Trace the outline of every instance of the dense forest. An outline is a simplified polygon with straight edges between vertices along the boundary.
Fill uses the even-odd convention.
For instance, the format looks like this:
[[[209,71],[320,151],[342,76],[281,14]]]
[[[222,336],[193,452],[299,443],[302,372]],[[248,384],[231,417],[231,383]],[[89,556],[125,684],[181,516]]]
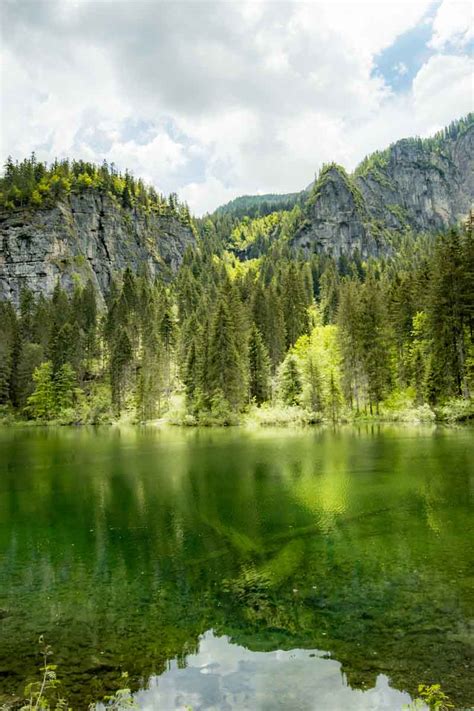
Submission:
[[[35,209],[51,206],[71,193],[79,193],[88,190],[96,190],[113,198],[118,205],[126,209],[134,208],[146,213],[153,212],[164,215],[172,214],[188,225],[191,219],[188,206],[178,200],[177,195],[173,193],[166,197],[127,172],[122,174],[106,162],[99,166],[85,161],[67,160],[55,161],[49,166],[45,163],[37,160],[34,152],[30,158],[15,162],[9,157],[6,162],[0,182],[0,208],[11,212],[16,208],[29,207]]]
[[[474,386],[474,220],[437,237],[409,235],[402,239],[395,254],[363,261],[358,255],[337,259],[317,253],[305,259],[292,252],[284,240],[269,241],[264,255],[242,261],[226,248],[221,214],[198,221],[199,247],[187,251],[175,279],[168,283],[126,270],[112,282],[104,308],[99,302],[92,283],[80,284],[69,295],[58,285],[50,299],[23,290],[18,312],[9,302],[1,302],[0,400],[3,417],[45,421],[97,423],[120,418],[141,421],[164,417],[172,422],[190,424],[231,424],[249,416],[263,423],[336,421],[373,416],[420,419],[472,417],[471,393]],[[282,212],[239,225],[237,243],[258,220],[287,220],[289,213]]]

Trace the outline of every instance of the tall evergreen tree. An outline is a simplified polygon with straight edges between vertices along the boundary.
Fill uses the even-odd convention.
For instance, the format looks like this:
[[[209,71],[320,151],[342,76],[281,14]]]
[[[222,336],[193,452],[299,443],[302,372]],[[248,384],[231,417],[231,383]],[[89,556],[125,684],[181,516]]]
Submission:
[[[295,356],[290,353],[285,359],[280,368],[279,377],[279,385],[282,401],[287,405],[294,405],[298,404],[302,389],[302,383],[297,360]]]
[[[244,401],[246,392],[246,367],[237,338],[237,329],[231,313],[226,295],[221,294],[217,306],[212,325],[209,348],[209,381],[213,392],[220,391],[233,409],[239,411]]]
[[[270,361],[268,353],[260,332],[254,324],[250,334],[249,347],[249,390],[250,398],[254,400],[259,405],[269,399],[270,395],[269,381],[270,377]]]

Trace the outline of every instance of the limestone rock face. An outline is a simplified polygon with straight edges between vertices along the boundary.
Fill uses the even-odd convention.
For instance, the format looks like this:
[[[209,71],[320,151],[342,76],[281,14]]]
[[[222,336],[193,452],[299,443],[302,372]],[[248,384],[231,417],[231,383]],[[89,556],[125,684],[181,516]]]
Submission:
[[[357,250],[362,254],[374,251],[376,246],[369,228],[369,216],[361,194],[342,168],[331,165],[322,175],[312,192],[305,206],[306,218],[293,240],[293,245],[307,252],[316,251],[329,253],[336,257],[346,254],[352,254]]]
[[[148,270],[149,275],[171,274],[177,270],[187,247],[195,244],[195,237],[190,227],[181,223],[178,217],[144,213],[119,207],[110,196],[91,190],[78,194],[71,194],[67,199],[48,209],[16,211],[0,214],[0,298],[6,298],[17,304],[22,286],[31,289],[35,294],[51,295],[58,279],[65,289],[71,290],[78,276],[84,284],[90,277],[102,297],[106,293],[113,275],[129,266],[135,272]]]
[[[319,179],[312,187],[304,211],[304,220],[292,240],[292,245],[306,252],[321,251],[337,256],[353,254],[356,250],[364,257],[377,254],[387,248],[383,232],[410,230],[417,232],[436,232],[447,228],[465,219],[474,202],[474,122],[453,138],[435,139],[407,139],[399,141],[386,150],[375,154],[361,164],[350,177],[341,167],[333,165],[323,170]]]

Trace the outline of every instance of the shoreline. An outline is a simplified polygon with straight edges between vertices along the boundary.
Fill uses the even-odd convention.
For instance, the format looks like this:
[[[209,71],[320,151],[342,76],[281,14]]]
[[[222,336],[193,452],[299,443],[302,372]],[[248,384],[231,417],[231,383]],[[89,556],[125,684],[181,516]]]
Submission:
[[[357,416],[351,419],[341,418],[334,421],[326,419],[315,420],[303,417],[286,421],[278,418],[268,418],[260,420],[250,416],[245,416],[236,421],[228,422],[212,421],[202,422],[178,421],[172,418],[165,417],[141,421],[131,418],[123,417],[119,419],[97,422],[66,422],[59,420],[49,420],[45,421],[13,419],[5,418],[0,419],[0,428],[8,429],[35,428],[73,428],[98,427],[109,428],[130,427],[134,428],[143,427],[152,427],[157,429],[208,430],[218,429],[241,430],[263,430],[272,428],[281,429],[317,429],[357,427],[367,425],[392,425],[414,427],[441,427],[445,428],[466,427],[474,427],[474,416],[470,416],[449,419],[436,417],[428,419],[411,418],[403,416],[402,412],[400,417],[389,415],[365,415]]]

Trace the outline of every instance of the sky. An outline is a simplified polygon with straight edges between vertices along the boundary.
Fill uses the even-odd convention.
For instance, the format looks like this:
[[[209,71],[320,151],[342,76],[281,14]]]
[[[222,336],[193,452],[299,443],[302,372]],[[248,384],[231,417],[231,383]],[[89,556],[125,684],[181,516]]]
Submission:
[[[324,163],[335,161],[352,170],[365,155],[405,136],[429,135],[473,109],[474,4],[463,0],[424,0],[363,2],[258,0],[202,2],[198,0],[164,2],[160,0],[0,0],[0,159],[25,157],[34,151],[41,160],[67,157],[112,162],[121,170],[128,169],[164,193],[177,192],[198,216],[239,195],[297,191],[307,186]]]

